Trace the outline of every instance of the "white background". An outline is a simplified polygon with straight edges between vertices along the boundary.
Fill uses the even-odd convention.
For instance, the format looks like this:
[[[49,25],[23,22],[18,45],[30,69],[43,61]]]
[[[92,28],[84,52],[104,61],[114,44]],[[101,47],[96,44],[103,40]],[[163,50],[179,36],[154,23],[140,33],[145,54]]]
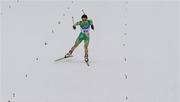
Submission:
[[[178,26],[179,22],[178,15],[178,2],[172,1],[128,1],[73,1],[57,1],[41,0],[37,1],[9,0],[1,2],[1,44],[1,94],[0,98],[2,102],[8,102],[9,99],[12,102],[178,102],[179,91],[178,82]],[[66,60],[55,63],[52,61],[65,55],[71,47],[79,33],[79,26],[75,32],[72,28],[72,15],[77,22],[83,13],[81,12],[83,8],[91,20],[92,19],[94,21],[95,31],[91,31],[91,39],[89,49],[90,63],[90,67],[87,67],[83,60],[83,44],[80,45],[74,53],[74,57]],[[58,25],[58,21],[62,22]],[[125,77],[127,74],[127,80]],[[47,45],[44,44],[46,41]]]

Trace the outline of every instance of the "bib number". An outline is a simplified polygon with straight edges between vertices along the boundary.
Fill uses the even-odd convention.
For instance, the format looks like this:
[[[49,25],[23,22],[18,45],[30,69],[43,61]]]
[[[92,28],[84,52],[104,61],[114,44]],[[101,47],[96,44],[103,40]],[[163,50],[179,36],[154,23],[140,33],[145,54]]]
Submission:
[[[89,31],[89,29],[81,29],[81,32],[86,33],[90,32]]]

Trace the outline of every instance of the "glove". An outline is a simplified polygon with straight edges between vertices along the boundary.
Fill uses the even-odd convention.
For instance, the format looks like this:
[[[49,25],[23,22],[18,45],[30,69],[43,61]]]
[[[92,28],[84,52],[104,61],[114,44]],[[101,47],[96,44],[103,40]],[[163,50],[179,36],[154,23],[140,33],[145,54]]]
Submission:
[[[73,25],[73,29],[75,30],[76,28],[77,27]]]
[[[91,25],[91,29],[94,30],[94,25]]]

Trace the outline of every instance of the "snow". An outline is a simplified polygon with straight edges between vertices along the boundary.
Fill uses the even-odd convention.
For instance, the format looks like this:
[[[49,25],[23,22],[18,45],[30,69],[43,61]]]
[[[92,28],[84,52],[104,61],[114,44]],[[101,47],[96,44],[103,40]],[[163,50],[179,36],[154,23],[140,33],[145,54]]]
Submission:
[[[178,80],[178,25],[178,11],[177,13],[178,4],[175,2],[151,1],[146,2],[140,1],[132,2],[122,1],[70,1],[31,1],[13,0],[11,1],[3,1],[1,5],[1,43],[1,77],[1,101],[4,102],[87,102],[178,102],[179,93]],[[92,19],[95,27],[94,31],[90,31],[91,35],[89,49],[90,64],[89,68],[83,61],[84,54],[83,43],[76,49],[71,58],[56,62],[53,61],[62,57],[69,51],[80,31],[79,27],[74,31],[72,27],[72,17],[74,17],[75,21],[79,21],[82,14],[83,14],[82,9],[88,15],[89,19]]]

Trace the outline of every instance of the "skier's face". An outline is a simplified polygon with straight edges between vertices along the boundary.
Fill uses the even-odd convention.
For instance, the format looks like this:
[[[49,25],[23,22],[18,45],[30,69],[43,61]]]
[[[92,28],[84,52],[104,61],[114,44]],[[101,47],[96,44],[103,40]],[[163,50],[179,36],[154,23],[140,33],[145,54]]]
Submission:
[[[84,17],[83,16],[82,21],[86,21],[88,19]]]

